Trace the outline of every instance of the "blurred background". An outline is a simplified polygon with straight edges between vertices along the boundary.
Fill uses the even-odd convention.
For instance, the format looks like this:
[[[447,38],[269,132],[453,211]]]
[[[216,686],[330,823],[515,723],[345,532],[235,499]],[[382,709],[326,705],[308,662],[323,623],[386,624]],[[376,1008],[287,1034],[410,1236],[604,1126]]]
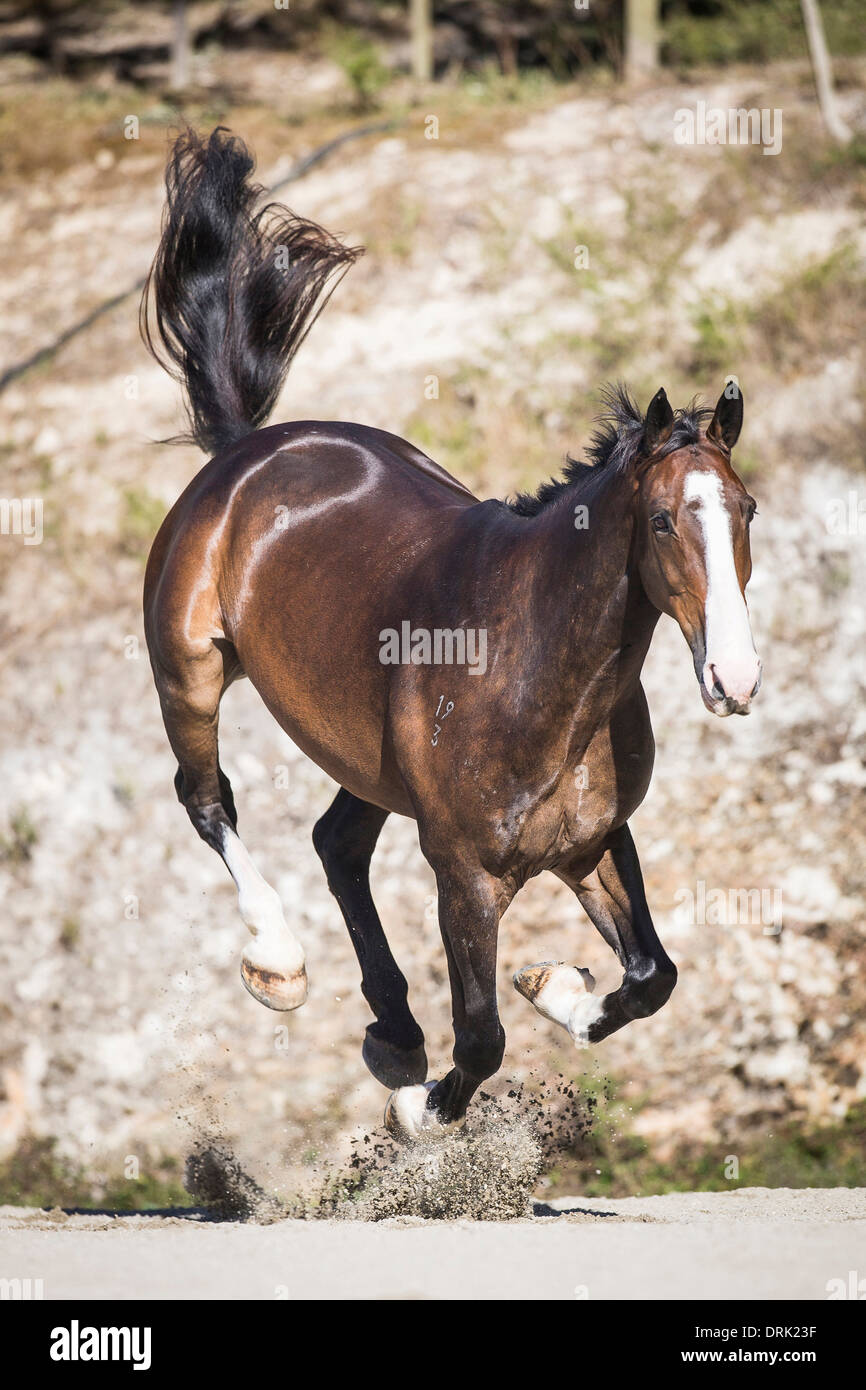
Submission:
[[[866,827],[864,347],[866,240],[866,43],[861,0],[708,0],[659,4],[561,0],[245,0],[178,3],[0,3],[0,681],[0,1202],[101,1202],[126,1208],[183,1201],[183,1159],[200,1135],[220,1135],[260,1180],[289,1190],[308,1167],[378,1122],[385,1093],[364,1070],[359,1049],[368,1017],[347,935],[309,839],[335,788],[282,734],[245,682],[223,702],[222,746],[245,841],[305,943],[312,990],[297,1015],[272,1015],[244,992],[237,970],[245,935],[230,878],[180,808],[141,631],[140,594],[146,552],[163,515],[203,460],[194,450],[153,444],[181,427],[180,392],[145,354],[137,335],[137,289],[158,241],[168,138],[181,122],[230,125],[257,153],[260,178],[296,209],[367,247],[302,350],[273,418],[348,418],[402,433],[486,497],[534,486],[585,446],[605,380],[627,380],[643,407],[661,384],[677,406],[699,393],[713,402],[731,373],[743,388],[747,419],[735,462],[758,502],[750,608],[766,681],[749,720],[717,721],[704,712],[681,634],[663,619],[645,673],[658,747],[655,780],[633,826],[659,931],[681,974],[667,1008],[582,1054],[510,988],[511,971],[536,959],[587,965],[608,990],[620,973],[571,895],[547,874],[516,898],[501,929],[500,1001],[509,1044],[494,1094],[520,1080],[557,1115],[546,1083],[561,1077],[584,1103],[589,1127],[562,1116],[562,1153],[544,1180],[545,1190],[615,1194],[695,1187],[863,1184],[866,1129]],[[442,1075],[450,1056],[450,1002],[431,877],[410,822],[390,818],[373,864],[374,893],[427,1038],[432,1075]],[[783,140],[772,156],[758,143],[678,143],[679,113],[767,111]]]

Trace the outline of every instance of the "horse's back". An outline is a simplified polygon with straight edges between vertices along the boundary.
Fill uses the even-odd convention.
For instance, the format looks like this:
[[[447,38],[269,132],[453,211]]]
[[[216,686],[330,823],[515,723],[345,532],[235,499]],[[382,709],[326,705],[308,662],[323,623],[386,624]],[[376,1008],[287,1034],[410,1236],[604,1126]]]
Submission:
[[[309,420],[271,426],[247,436],[208,465],[213,471],[210,486],[218,481],[235,493],[257,481],[262,488],[296,484],[316,493],[322,500],[346,496],[346,482],[350,483],[351,500],[360,500],[379,491],[397,501],[400,495],[414,494],[420,506],[453,505],[456,501],[468,506],[478,501],[469,489],[407,440],[378,428],[352,423]]]

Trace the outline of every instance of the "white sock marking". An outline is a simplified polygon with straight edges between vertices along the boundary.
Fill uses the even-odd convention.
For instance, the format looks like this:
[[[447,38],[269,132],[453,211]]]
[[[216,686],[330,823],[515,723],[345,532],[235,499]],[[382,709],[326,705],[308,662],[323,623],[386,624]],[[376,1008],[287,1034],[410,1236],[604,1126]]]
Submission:
[[[590,1025],[604,1014],[604,996],[596,997],[591,993],[596,983],[588,970],[563,964],[543,963],[538,966],[526,968],[526,972],[545,971],[546,977],[540,989],[530,996],[532,1004],[542,1016],[564,1027],[578,1047],[587,1047]],[[515,983],[521,993],[519,981],[524,972],[519,972],[515,977]]]
[[[300,943],[286,922],[279,895],[260,875],[243,843],[234,831],[224,828],[222,839],[222,856],[237,886],[239,910],[245,923],[255,940],[255,944],[248,947],[244,957],[254,965],[291,977],[304,966],[304,952]]]

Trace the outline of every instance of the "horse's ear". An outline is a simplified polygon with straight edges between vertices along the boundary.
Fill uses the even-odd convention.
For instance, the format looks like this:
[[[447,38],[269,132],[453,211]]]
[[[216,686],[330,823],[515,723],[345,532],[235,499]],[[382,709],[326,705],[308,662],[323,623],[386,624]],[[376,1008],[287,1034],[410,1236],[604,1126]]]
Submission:
[[[650,402],[645,419],[643,437],[643,451],[648,457],[670,438],[674,422],[674,414],[667,397],[664,388],[660,388]]]
[[[742,428],[744,410],[742,393],[736,382],[730,382],[726,387],[717,404],[713,418],[706,432],[709,439],[727,452],[731,451],[736,443]]]

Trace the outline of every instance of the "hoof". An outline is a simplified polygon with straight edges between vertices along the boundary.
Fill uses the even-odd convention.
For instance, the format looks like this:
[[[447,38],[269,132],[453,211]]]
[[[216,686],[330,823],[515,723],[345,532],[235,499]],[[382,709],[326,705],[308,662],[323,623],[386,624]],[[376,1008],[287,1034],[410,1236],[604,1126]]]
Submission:
[[[393,1092],[386,1105],[384,1119],[385,1126],[391,1135],[402,1143],[422,1140],[431,1140],[444,1137],[463,1124],[462,1119],[446,1126],[437,1117],[436,1112],[426,1108],[427,1096],[437,1083],[428,1082],[424,1084],[401,1087]]]
[[[554,962],[543,962],[523,968],[513,978],[514,988],[530,1001],[542,1016],[565,1027],[578,1047],[588,1046],[590,1027],[604,1012],[603,1000],[591,997],[596,982],[588,970]]]
[[[424,1083],[427,1077],[428,1063],[423,1044],[413,1049],[403,1050],[367,1031],[362,1049],[363,1061],[375,1079],[392,1090]]]
[[[259,1002],[274,1010],[281,1011],[290,1011],[298,1008],[305,1002],[308,990],[306,971],[303,965],[292,974],[286,974],[273,970],[269,970],[242,957],[240,969],[243,983],[250,994]]]

